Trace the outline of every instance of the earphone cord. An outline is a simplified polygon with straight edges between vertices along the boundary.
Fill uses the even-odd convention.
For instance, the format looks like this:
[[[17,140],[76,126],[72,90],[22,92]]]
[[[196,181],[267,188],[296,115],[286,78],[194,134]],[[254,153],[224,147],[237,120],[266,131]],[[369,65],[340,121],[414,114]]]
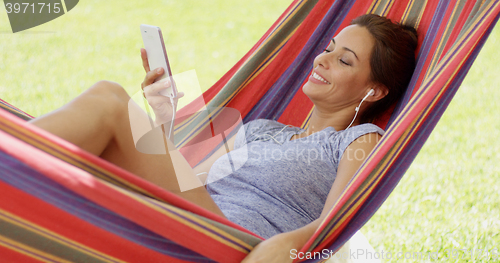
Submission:
[[[353,119],[349,125],[345,130],[349,129],[354,122],[356,118],[359,111],[361,105],[368,97],[369,96],[374,94],[374,90],[372,88],[369,93],[363,98],[359,104],[355,109],[355,114]]]
[[[260,135],[256,137],[253,141],[257,141],[255,140],[262,141],[270,141],[268,140],[272,139],[277,143],[280,145],[283,144],[276,140],[276,138],[274,138],[282,132],[288,127],[294,127],[291,125],[285,125],[280,131],[273,135],[267,134]],[[259,138],[264,137],[266,136],[269,136],[270,138],[266,140],[262,139]],[[249,137],[255,134],[257,132],[253,132]]]
[[[177,106],[173,97],[170,97],[170,99],[172,106],[173,111],[172,114],[172,118],[169,133],[168,138],[171,139],[171,138],[173,139],[174,122],[175,118],[176,110],[176,106]]]
[[[345,130],[349,129],[355,120],[357,116],[359,109],[360,106],[364,100],[362,100],[358,106],[357,108],[356,106],[354,118],[353,119],[349,125]]]

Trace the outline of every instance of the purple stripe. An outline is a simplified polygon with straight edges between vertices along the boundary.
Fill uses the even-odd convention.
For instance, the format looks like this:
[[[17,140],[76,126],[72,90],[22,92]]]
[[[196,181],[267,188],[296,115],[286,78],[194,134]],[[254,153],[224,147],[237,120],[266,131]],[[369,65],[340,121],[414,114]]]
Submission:
[[[120,237],[163,254],[185,260],[189,260],[199,262],[206,262],[206,258],[163,237],[142,227],[119,215],[79,195],[55,182],[34,170],[25,164],[1,151],[0,152],[0,168],[2,172],[0,175],[0,180],[56,207],[66,212]]]
[[[392,5],[391,3],[395,2],[393,1],[389,1],[387,5],[385,7],[382,13],[384,15],[387,13],[389,8],[393,6]]]
[[[156,207],[169,212],[170,213],[174,214],[179,217],[180,217],[184,220],[196,225],[197,226],[219,237],[224,240],[233,244],[243,249],[248,252],[251,251],[246,247],[244,246],[239,243],[232,240],[220,234],[212,229],[202,225],[195,221],[190,218],[178,213],[175,211],[167,207],[158,205],[159,204],[146,199],[143,199],[143,200]]]
[[[271,33],[267,36],[265,40],[267,40],[276,30],[278,28],[284,23],[287,22],[288,19],[291,15],[293,13],[301,6],[304,1],[305,0],[301,0],[285,17],[282,21],[282,22],[277,25]]]
[[[15,218],[8,215],[4,213],[1,212],[4,211],[0,209],[0,214],[6,217],[15,222],[19,225],[22,225],[22,228],[29,230],[31,232],[41,232],[45,235],[49,236],[51,239],[56,240],[61,244],[65,244],[70,247],[75,247],[79,249],[80,250],[85,251],[85,253],[90,254],[96,257],[97,258],[114,262],[120,262],[112,260],[112,258],[108,257],[104,257],[100,254],[96,253],[93,251],[84,246],[80,246],[79,243],[75,242],[68,242],[64,239],[59,237],[59,236],[52,234],[52,232],[48,231],[46,231],[42,228],[38,228],[33,226],[36,224],[28,224],[18,220]]]
[[[418,51],[417,60],[418,62],[416,66],[415,71],[410,82],[406,92],[402,99],[398,102],[394,110],[388,123],[388,126],[394,122],[397,117],[408,103],[410,100],[413,92],[416,87],[416,84],[420,75],[426,72],[424,68],[426,62],[429,56],[432,58],[431,52],[435,52],[435,50],[431,50],[433,44],[436,40],[436,36],[443,21],[443,17],[446,12],[447,7],[448,9],[449,0],[441,0],[438,4],[430,25],[423,42],[419,52]]]
[[[278,28],[285,23],[294,11],[302,5],[303,0],[302,0],[288,13],[282,21],[282,22],[278,24],[275,28],[268,36],[259,47],[260,47],[265,44],[266,40],[273,35],[277,28]],[[259,66],[255,71],[257,71],[267,64],[267,62],[273,58],[279,52],[286,42],[279,47],[279,48],[276,52],[272,53],[270,58],[264,61],[263,65]],[[189,124],[190,123],[185,123],[176,128],[175,131],[177,131],[181,129],[185,126]],[[196,117],[199,113],[198,111],[192,118],[196,118]],[[254,77],[255,73],[249,76],[249,78]],[[227,103],[222,106],[222,107],[226,107]],[[187,140],[184,140],[179,143],[183,143]],[[249,59],[252,57],[250,55]],[[243,83],[242,86],[244,85]]]
[[[372,7],[369,11],[369,13],[374,13],[376,9],[376,7],[379,2],[379,0],[376,0],[374,4],[373,3]]]
[[[423,118],[427,118],[417,132],[413,134],[413,140],[409,140],[410,133],[403,139],[408,142],[403,149],[403,144],[400,144],[396,151],[401,154],[397,159],[405,160],[402,162],[396,162],[388,169],[388,164],[395,159],[394,154],[381,170],[389,169],[386,174],[390,174],[392,169],[400,178],[395,182],[394,186],[400,180],[411,163],[412,162],[407,160],[413,160],[436,124],[442,114],[448,105],[457,90],[475,58],[479,52],[477,49],[471,62],[469,58],[466,63],[462,68],[456,76],[456,77],[448,87],[443,95],[447,99],[440,99],[445,103],[437,103],[435,109],[427,116],[421,115],[416,119],[418,124]],[[339,219],[345,216],[347,212],[351,210],[360,199],[359,196],[355,201],[351,203]],[[360,195],[366,194],[366,192],[372,188],[375,181],[377,180],[373,180],[364,191],[362,191]],[[407,164],[406,168],[399,170],[400,164]],[[332,227],[329,228],[327,232],[331,230],[334,225],[338,224],[338,220],[332,223]],[[424,111],[427,111],[431,107],[431,103],[425,107]],[[435,120],[430,125],[425,123],[429,122],[429,120]],[[380,173],[376,178],[383,176]],[[412,153],[408,154],[411,150]],[[384,202],[380,202],[381,205]]]
[[[330,247],[330,249],[337,249],[346,241],[358,230],[363,226],[381,205],[392,191],[403,175],[408,168],[414,158],[423,145],[423,143],[428,137],[456,92],[476,57],[494,26],[500,16],[498,13],[496,19],[490,26],[476,47],[446,91],[433,111],[422,124],[415,135],[398,158],[399,162],[395,163],[381,180],[380,184],[366,200],[356,215],[352,219],[349,224]]]
[[[36,256],[45,260],[49,262],[58,262],[46,257],[42,255],[35,253],[31,251],[18,246],[10,243],[4,242],[3,243],[0,239],[0,243],[8,244],[10,246],[17,248],[19,250],[23,251],[26,256],[30,256],[32,257]],[[32,256],[33,255],[35,256]]]
[[[433,69],[437,72],[442,72],[447,66],[448,68],[449,63],[461,49],[458,47],[463,47],[469,40],[471,36],[475,33],[480,23],[476,23],[465,37],[462,42],[456,43],[451,47],[456,46],[458,48],[451,49],[449,52],[451,51],[450,55],[445,57],[445,61],[441,63],[441,67]],[[412,100],[408,104],[409,106],[406,110],[401,112],[398,116],[401,115],[406,116],[408,112],[412,110],[414,106],[421,97],[424,96],[424,92],[417,92]],[[429,89],[436,78],[441,77],[441,75],[437,73],[433,73],[430,77],[429,81],[422,81],[427,82],[426,86],[421,87],[421,89],[425,90]],[[483,17],[480,18],[479,21],[483,21],[490,13],[491,16],[491,10],[496,5],[491,5]],[[388,130],[391,131],[396,128],[395,127]],[[429,96],[429,94],[425,94],[425,96]],[[477,21],[477,19],[473,21]]]
[[[286,108],[289,103],[305,81],[312,69],[313,61],[315,57],[328,43],[334,35],[336,31],[354,3],[354,0],[337,0],[330,8],[328,12],[315,30],[313,34],[295,60],[278,80],[266,93],[261,99],[243,119],[244,123],[254,119],[262,118],[275,120],[279,118]]]
[[[277,28],[278,28],[282,25],[287,22],[288,19],[294,11],[298,9],[302,5],[303,1],[300,1],[286,16],[282,21],[281,23],[276,26],[274,30],[270,33],[259,47],[261,47],[266,44],[267,39],[272,36],[275,32]],[[253,73],[249,76],[245,82],[240,85],[240,86],[244,86],[248,81],[248,79],[251,79],[261,68],[265,67],[268,61],[272,60],[281,49],[286,43],[285,41],[275,52],[274,51],[268,59],[264,60],[264,62],[260,66],[255,69]],[[182,144],[190,140],[193,133],[191,131],[191,135],[187,135],[183,137],[184,139],[179,142],[174,143],[177,145]],[[191,124],[191,122],[187,122],[176,128],[175,131],[178,131],[182,129],[186,126]],[[220,107],[225,107],[231,100],[231,99],[235,97],[237,93],[230,97],[229,96],[229,101],[222,105],[217,105]],[[189,118],[194,119],[199,115],[199,112],[191,117]],[[238,70],[240,70],[245,64],[241,65]],[[253,55],[248,58],[248,60],[252,58],[254,56]]]
[[[54,147],[54,142],[47,140],[40,140],[41,137],[27,133],[22,134],[26,136],[35,142],[28,143],[34,147],[39,149],[41,149],[33,144],[40,144],[54,152],[70,159],[70,161],[63,161],[74,166],[80,169],[84,170],[84,168],[77,167],[77,163],[82,166],[85,167],[86,171],[98,177],[100,176],[105,178],[114,184],[124,188],[129,189],[132,191],[138,191],[133,189],[122,182],[117,180],[113,177],[111,177],[106,174],[87,164],[89,161],[83,162],[75,158],[73,154],[68,155],[67,153],[61,151]],[[8,130],[12,130],[16,134],[17,130],[16,130],[11,127],[15,125],[8,125],[11,123],[4,123],[0,122],[0,130],[3,130],[20,140],[27,143],[22,139],[8,132]],[[144,194],[150,194],[147,192],[141,192]],[[46,153],[52,156],[54,154]],[[41,151],[47,152],[45,149]],[[60,159],[59,157],[53,157]]]

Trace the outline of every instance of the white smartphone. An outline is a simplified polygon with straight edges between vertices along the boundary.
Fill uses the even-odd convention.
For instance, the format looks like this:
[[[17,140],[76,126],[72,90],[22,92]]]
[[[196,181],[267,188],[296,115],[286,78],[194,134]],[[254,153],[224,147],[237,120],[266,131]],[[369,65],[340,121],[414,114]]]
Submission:
[[[167,55],[163,38],[160,27],[142,24],[140,26],[143,41],[147,54],[150,70],[153,70],[161,66],[164,70],[164,74],[161,76],[155,79],[155,82],[169,77],[172,84],[171,87],[159,93],[164,96],[173,97],[177,97],[177,90],[174,82],[172,76]]]

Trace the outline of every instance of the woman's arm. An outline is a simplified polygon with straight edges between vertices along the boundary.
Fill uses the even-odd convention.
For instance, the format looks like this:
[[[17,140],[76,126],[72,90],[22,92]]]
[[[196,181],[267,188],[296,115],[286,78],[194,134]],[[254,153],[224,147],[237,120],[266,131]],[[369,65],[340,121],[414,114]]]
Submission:
[[[276,235],[262,242],[254,248],[250,254],[241,262],[245,263],[268,262],[293,262],[291,250],[295,248],[297,254],[310,238],[319,226],[341,194],[344,189],[355,173],[372,150],[380,139],[380,135],[376,133],[371,133],[362,136],[351,143],[344,152],[340,161],[337,172],[337,176],[333,184],[329,193],[320,217],[307,225],[296,230]]]
[[[163,68],[158,68],[152,71],[149,67],[146,50],[141,47],[141,58],[146,75],[141,85],[148,102],[155,112],[156,120],[154,121],[158,124],[165,123],[171,119],[171,106],[169,106],[170,102],[168,98],[158,94],[161,89],[165,89],[168,87],[164,87],[154,84],[153,85],[155,79],[163,74]],[[189,174],[194,173],[201,181],[204,185],[210,169],[214,162],[229,151],[232,151],[234,147],[235,135],[227,140],[227,144],[220,148],[207,159],[195,167],[191,171],[190,166],[177,149],[169,142],[169,149],[175,153],[171,154],[174,162],[174,166],[181,167],[176,169],[180,172]],[[193,181],[191,182],[186,182],[187,188],[192,188],[190,187],[198,184]],[[180,92],[178,98],[182,97],[184,93]],[[165,128],[162,127],[163,132],[167,135]],[[166,115],[163,118],[162,115]]]

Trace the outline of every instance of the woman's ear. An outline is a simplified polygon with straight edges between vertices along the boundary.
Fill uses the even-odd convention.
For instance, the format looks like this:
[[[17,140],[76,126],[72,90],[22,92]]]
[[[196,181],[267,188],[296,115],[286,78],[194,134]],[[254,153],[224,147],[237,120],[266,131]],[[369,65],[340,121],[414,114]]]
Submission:
[[[373,95],[367,97],[366,101],[374,102],[380,100],[385,97],[388,93],[389,92],[388,88],[385,85],[381,84],[375,84],[370,88],[374,91]]]

